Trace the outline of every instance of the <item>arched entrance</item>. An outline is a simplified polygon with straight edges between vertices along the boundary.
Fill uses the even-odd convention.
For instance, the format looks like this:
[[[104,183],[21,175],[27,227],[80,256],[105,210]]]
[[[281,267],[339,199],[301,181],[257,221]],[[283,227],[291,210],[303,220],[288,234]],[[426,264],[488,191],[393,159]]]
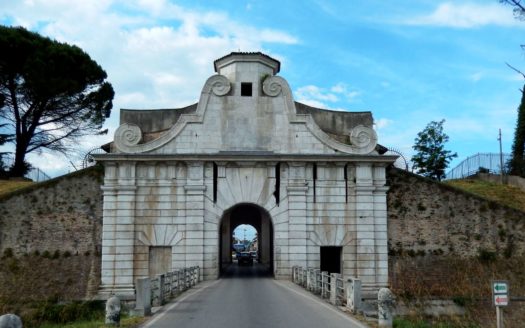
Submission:
[[[270,216],[262,207],[254,204],[244,203],[236,205],[225,211],[222,217],[221,222],[219,241],[220,248],[219,253],[219,264],[221,275],[225,269],[233,263],[233,259],[232,255],[233,249],[233,231],[240,225],[244,224],[253,226],[257,232],[258,259],[257,260],[258,265],[266,269],[269,274],[273,275],[273,227]]]

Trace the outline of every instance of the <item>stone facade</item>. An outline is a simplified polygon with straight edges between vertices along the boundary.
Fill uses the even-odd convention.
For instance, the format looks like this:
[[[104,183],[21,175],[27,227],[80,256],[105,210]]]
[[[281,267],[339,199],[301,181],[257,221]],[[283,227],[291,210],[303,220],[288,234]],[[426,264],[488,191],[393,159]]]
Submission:
[[[154,111],[121,110],[121,126],[116,130],[114,142],[109,145],[110,153],[96,156],[105,166],[102,253],[101,294],[115,293],[124,297],[133,295],[135,280],[167,269],[199,265],[202,269],[204,279],[217,279],[223,265],[231,262],[231,233],[237,224],[247,223],[256,227],[261,245],[261,259],[273,272],[275,278],[289,278],[292,266],[322,267],[321,248],[332,246],[340,251],[340,270],[344,275],[361,277],[364,290],[373,293],[388,284],[386,187],[385,167],[396,158],[383,155],[372,126],[373,121],[370,113],[342,113],[313,108],[294,102],[290,88],[284,79],[276,75],[281,67],[279,62],[261,53],[232,53],[214,62],[216,73],[205,82],[198,104],[181,109]]]

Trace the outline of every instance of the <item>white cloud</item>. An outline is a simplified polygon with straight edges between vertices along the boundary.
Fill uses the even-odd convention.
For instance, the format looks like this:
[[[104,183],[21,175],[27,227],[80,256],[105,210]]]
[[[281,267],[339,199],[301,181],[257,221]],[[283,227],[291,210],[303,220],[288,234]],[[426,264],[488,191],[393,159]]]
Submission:
[[[385,118],[381,118],[377,120],[375,120],[374,125],[375,123],[375,128],[378,130],[384,129],[385,128],[393,123],[393,121],[389,119]]]
[[[469,77],[470,80],[474,82],[477,82],[481,80],[484,76],[485,75],[484,72],[478,72],[471,74]]]
[[[300,41],[289,33],[271,28],[261,28],[236,22],[227,13],[201,10],[189,10],[165,0],[141,0],[125,2],[114,0],[87,0],[81,1],[59,0],[34,0],[30,1],[0,1],[0,23],[22,26],[63,42],[78,45],[105,69],[116,92],[112,117],[106,122],[111,134],[118,125],[119,108],[171,108],[189,105],[197,101],[205,80],[214,73],[212,64],[214,60],[232,51],[262,51],[273,56],[265,47],[270,44],[295,44]],[[46,167],[66,170],[68,165],[62,156],[51,154]],[[113,134],[102,137],[87,137],[100,145],[112,140]],[[92,143],[81,140],[83,147],[92,147]]]
[[[495,2],[490,4],[470,3],[452,3],[448,2],[441,4],[430,14],[413,17],[403,20],[402,23],[407,25],[438,26],[458,28],[473,28],[487,25],[510,26],[518,26],[519,22],[516,21],[510,9]]]
[[[361,93],[356,90],[349,90],[349,87],[343,83],[339,83],[329,88],[323,88],[313,85],[302,86],[295,90],[294,95],[297,101],[301,102],[314,107],[342,111],[346,111],[349,109],[344,109],[339,106],[334,107],[334,104],[340,104],[341,102],[345,102],[349,103],[354,101]]]

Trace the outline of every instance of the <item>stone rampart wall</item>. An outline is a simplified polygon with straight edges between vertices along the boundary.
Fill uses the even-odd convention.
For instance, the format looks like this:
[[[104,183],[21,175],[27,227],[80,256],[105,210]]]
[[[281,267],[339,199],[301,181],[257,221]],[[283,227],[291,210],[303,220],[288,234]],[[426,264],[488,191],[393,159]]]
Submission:
[[[388,196],[388,234],[390,255],[396,255],[405,254],[411,256],[436,255],[458,255],[464,257],[469,257],[493,253],[508,257],[512,255],[525,253],[525,213],[494,203],[452,187],[425,179],[416,175],[395,169],[388,172],[389,183],[391,187]]]
[[[14,261],[12,266],[4,266],[0,271],[0,295],[8,295],[12,290],[12,285],[7,283],[18,277],[31,277],[33,285],[38,284],[40,279],[41,286],[51,286],[49,277],[53,277],[53,284],[56,288],[43,288],[51,293],[55,293],[60,297],[67,294],[67,298],[84,298],[97,292],[100,276],[100,256],[102,221],[102,194],[100,188],[103,173],[97,168],[91,168],[25,188],[0,198],[0,256],[6,261]],[[60,291],[65,286],[75,293]],[[39,275],[32,275],[30,270],[39,270]],[[27,291],[28,298],[34,293]],[[4,286],[10,290],[3,291]]]

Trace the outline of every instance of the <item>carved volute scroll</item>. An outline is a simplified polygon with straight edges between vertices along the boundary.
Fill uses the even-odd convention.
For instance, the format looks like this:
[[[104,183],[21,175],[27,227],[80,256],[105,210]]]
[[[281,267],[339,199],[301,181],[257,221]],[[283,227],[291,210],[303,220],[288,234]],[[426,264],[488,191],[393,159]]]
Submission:
[[[376,147],[377,143],[377,135],[374,129],[361,125],[360,125],[353,128],[350,132],[350,141],[353,147],[357,148],[359,153],[363,152],[368,153]]]
[[[263,83],[263,91],[267,96],[274,97],[278,96],[282,91],[282,89],[281,78],[280,78],[276,76],[273,76],[266,78]]]
[[[223,96],[227,95],[230,91],[231,90],[231,86],[230,82],[225,76],[221,75],[215,75],[210,78],[208,82],[211,85],[211,89],[213,93],[217,96]]]
[[[120,149],[127,147],[135,146],[135,145],[139,144],[142,139],[142,132],[139,126],[133,124],[125,123],[120,125],[116,131],[114,139],[116,147]]]

